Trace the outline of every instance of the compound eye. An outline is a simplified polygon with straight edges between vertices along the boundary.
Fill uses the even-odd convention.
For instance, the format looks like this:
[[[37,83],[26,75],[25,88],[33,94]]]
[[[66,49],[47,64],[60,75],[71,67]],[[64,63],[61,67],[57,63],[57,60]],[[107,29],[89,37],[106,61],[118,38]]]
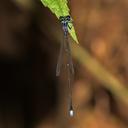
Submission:
[[[63,21],[64,19],[63,15],[62,17],[61,15],[59,18],[60,21]]]
[[[66,16],[66,20],[70,21],[71,19],[71,17],[70,16]]]

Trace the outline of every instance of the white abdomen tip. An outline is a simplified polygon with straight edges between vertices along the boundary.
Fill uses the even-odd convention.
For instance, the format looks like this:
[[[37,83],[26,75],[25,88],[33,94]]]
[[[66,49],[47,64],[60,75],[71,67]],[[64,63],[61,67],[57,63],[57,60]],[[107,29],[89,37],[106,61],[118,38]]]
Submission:
[[[69,116],[72,117],[74,116],[74,111],[73,110],[69,110]]]

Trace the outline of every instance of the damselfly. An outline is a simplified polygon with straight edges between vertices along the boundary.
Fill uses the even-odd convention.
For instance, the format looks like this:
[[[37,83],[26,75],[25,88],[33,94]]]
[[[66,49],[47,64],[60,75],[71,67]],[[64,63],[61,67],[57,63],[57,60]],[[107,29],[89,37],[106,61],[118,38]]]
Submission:
[[[69,101],[70,99],[69,108],[69,115],[72,116],[73,116],[74,110],[73,112],[72,101],[72,90],[71,88],[72,80],[74,77],[74,69],[71,55],[71,51],[70,46],[68,40],[68,29],[73,29],[69,27],[69,23],[72,22],[71,17],[69,16],[60,16],[60,18],[59,19],[62,25],[63,31],[64,31],[63,42],[61,44],[59,56],[56,70],[56,76],[59,76],[60,75],[60,71],[62,66],[63,61],[62,63],[63,53],[65,50],[67,57],[67,63],[66,67],[67,65],[68,75],[68,87],[70,92],[69,93]]]

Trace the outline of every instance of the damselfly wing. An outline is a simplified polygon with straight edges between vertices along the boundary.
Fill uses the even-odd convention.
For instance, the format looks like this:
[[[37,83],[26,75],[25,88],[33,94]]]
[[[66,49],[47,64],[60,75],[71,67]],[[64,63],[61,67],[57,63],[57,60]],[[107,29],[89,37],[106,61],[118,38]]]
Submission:
[[[60,51],[59,55],[58,60],[56,71],[56,76],[59,76],[60,75],[60,71],[62,66],[62,64],[63,58],[62,60],[63,56],[63,51],[66,51],[69,65],[70,72],[73,74],[74,74],[74,69],[71,55],[71,51],[70,46],[68,40],[68,23],[72,22],[71,21],[71,20],[70,16],[62,16],[59,18],[63,28],[64,34],[64,38],[62,43],[61,44]]]

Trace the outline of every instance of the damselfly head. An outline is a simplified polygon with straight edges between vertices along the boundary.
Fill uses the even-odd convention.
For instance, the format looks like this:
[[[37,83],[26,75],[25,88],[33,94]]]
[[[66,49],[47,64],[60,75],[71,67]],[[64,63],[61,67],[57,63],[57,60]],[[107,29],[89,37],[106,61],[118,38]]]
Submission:
[[[62,21],[67,22],[71,21],[71,17],[68,15],[66,16],[60,16],[59,18],[60,22],[64,22]]]

